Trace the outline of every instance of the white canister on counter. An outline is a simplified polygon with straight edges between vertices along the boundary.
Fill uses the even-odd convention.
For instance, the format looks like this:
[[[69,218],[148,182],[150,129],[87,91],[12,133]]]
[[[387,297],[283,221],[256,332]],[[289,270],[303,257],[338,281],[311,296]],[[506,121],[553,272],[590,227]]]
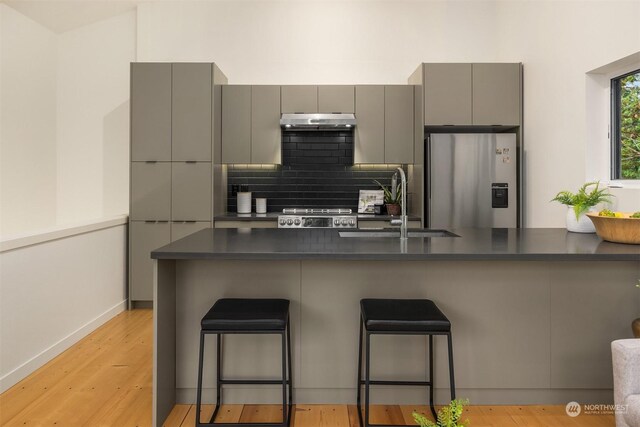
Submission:
[[[251,203],[252,197],[251,199],[252,192],[237,192],[237,213],[251,213]]]
[[[266,213],[267,211],[267,199],[265,198],[256,198],[256,213]]]

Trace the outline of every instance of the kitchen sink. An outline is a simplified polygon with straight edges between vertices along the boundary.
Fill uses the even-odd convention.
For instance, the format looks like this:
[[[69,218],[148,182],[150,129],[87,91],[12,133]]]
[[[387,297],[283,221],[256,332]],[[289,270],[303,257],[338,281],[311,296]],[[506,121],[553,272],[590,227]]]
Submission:
[[[364,229],[365,230],[341,231],[339,233],[340,237],[378,238],[400,238],[400,230],[380,229],[377,230],[373,229],[368,230]],[[408,237],[428,238],[445,237],[461,237],[451,232],[446,230],[422,229],[408,229]]]

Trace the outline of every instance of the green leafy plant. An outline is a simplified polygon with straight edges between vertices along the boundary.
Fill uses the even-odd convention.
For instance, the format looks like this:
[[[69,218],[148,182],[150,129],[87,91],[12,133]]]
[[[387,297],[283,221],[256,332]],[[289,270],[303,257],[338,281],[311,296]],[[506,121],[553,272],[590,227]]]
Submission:
[[[600,183],[597,181],[585,183],[576,193],[565,191],[560,192],[550,201],[555,201],[568,206],[572,206],[577,219],[591,208],[603,202],[610,203],[613,195],[608,192],[608,188],[599,188]],[[591,191],[587,191],[589,187],[594,187]]]
[[[395,198],[393,196],[391,186],[386,186],[382,184],[379,181],[375,180],[373,181],[380,186],[384,193],[384,204],[400,204],[402,196],[402,192],[401,183],[397,183]]]
[[[464,406],[469,404],[469,400],[456,400],[451,401],[449,405],[441,408],[437,414],[437,419],[435,423],[423,415],[416,412],[413,413],[414,420],[421,427],[467,427],[470,423],[468,419],[462,422],[460,421],[463,411]]]

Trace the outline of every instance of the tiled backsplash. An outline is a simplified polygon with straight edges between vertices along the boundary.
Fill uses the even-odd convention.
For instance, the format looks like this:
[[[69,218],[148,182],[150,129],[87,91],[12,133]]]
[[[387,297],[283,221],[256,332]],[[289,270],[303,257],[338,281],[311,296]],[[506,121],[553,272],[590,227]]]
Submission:
[[[228,212],[236,212],[236,196],[233,191],[235,186],[246,185],[252,193],[252,198],[261,197],[267,198],[267,208],[269,212],[279,212],[286,207],[318,207],[329,208],[342,207],[357,210],[359,189],[376,189],[380,188],[372,181],[375,179],[388,186],[397,165],[353,165],[353,132],[331,131],[285,131],[282,137],[282,165],[229,165],[227,172],[228,195],[227,208]],[[255,212],[255,200],[251,210]]]

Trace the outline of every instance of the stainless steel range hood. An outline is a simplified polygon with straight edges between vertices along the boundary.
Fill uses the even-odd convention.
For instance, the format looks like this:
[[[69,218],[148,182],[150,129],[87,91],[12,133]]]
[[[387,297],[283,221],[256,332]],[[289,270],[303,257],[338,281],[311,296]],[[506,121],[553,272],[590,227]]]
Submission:
[[[280,124],[285,130],[348,130],[356,126],[356,121],[355,115],[350,113],[287,113],[281,115]]]

